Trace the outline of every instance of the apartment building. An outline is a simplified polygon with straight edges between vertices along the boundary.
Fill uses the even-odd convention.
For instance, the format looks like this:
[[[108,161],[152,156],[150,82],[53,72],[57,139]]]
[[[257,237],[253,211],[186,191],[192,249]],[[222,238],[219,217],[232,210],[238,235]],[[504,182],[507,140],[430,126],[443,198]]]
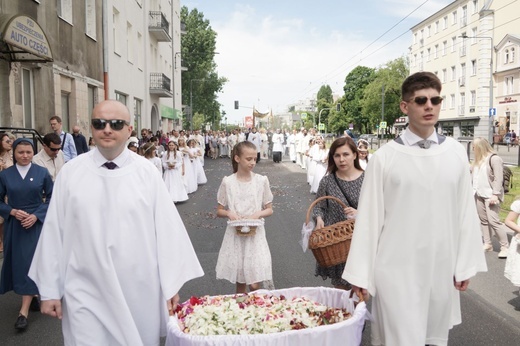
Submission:
[[[413,42],[409,50],[410,73],[421,71],[430,71],[435,73],[443,84],[442,96],[444,100],[439,121],[439,128],[444,134],[458,138],[484,137],[493,140],[493,135],[503,135],[509,128],[518,132],[518,114],[519,106],[517,101],[520,90],[519,83],[518,55],[520,32],[520,2],[505,0],[457,0],[418,24],[412,28]]]
[[[154,132],[158,130],[170,131],[181,126],[181,76],[182,68],[180,52],[181,31],[180,12],[180,0],[106,0],[105,5],[107,34],[106,32],[105,63],[107,98],[116,99],[123,103],[133,112],[135,129],[139,132],[142,128],[150,129]]]
[[[105,99],[117,99],[129,108],[133,116],[134,127],[138,132],[143,128],[168,131],[181,125],[181,78],[182,66],[180,52],[181,35],[180,0],[86,0],[82,1],[64,0],[49,1],[33,0],[22,1],[0,0],[0,120],[0,126],[27,128],[33,128],[43,134],[51,131],[47,120],[54,115],[62,117],[64,130],[70,132],[74,125],[79,125],[84,135],[90,136],[89,120],[94,105]]]
[[[81,7],[71,0],[42,1],[34,0],[18,1],[0,0],[0,126],[9,127],[32,128],[43,134],[50,132],[49,120],[50,116],[59,115],[63,120],[64,131],[70,131],[73,125],[79,125],[85,134],[89,133],[89,120],[91,111],[97,100],[102,99],[104,91],[102,61],[103,42],[101,14],[102,0],[89,0],[81,1]]]

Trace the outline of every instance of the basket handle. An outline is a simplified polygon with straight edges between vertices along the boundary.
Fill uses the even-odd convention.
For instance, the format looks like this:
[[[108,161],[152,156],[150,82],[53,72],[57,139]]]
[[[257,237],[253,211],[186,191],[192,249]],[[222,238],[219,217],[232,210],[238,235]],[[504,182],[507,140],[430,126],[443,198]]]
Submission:
[[[343,208],[347,208],[347,207],[344,202],[342,202],[339,198],[332,196],[323,196],[316,199],[316,200],[312,202],[307,211],[306,218],[306,224],[308,224],[310,220],[310,215],[314,206],[321,201],[327,199],[331,199],[335,201],[340,204]]]

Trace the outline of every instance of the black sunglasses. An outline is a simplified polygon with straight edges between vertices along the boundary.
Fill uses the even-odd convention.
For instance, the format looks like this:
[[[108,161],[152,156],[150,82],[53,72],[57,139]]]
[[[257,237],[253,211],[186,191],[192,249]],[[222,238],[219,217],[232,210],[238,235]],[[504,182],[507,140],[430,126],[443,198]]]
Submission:
[[[116,119],[112,120],[98,119],[92,119],[91,122],[93,128],[97,130],[104,130],[106,126],[107,122],[109,124],[112,130],[114,130],[119,131],[123,129],[125,125],[130,125],[128,121]]]
[[[48,147],[51,151],[55,152],[60,150],[61,148],[62,147],[56,148]]]
[[[425,96],[418,96],[410,100],[410,102],[412,101],[419,105],[424,105],[427,103],[428,99],[431,101],[432,105],[439,105],[443,100],[444,99],[440,96],[436,96],[431,98],[429,98]]]

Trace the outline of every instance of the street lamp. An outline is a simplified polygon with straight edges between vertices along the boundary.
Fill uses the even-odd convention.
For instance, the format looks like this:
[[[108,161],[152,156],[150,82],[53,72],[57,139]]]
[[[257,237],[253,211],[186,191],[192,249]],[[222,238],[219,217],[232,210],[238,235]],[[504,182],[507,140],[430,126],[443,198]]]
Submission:
[[[321,113],[325,110],[331,111],[330,110],[332,109],[330,108],[324,108],[322,109],[321,109],[319,113],[318,126],[319,133],[321,134],[321,128],[320,130],[321,120]]]
[[[459,37],[465,38],[488,39],[490,40],[490,58],[489,56],[490,61],[489,90],[489,105],[488,116],[489,120],[488,135],[489,144],[493,145],[493,118],[491,114],[493,107],[493,56],[494,52],[493,37],[489,36],[471,36],[463,35]]]
[[[191,79],[190,82],[190,118],[189,127],[190,131],[192,130],[193,114],[193,96],[192,89],[194,80],[195,81],[205,81],[205,79]]]

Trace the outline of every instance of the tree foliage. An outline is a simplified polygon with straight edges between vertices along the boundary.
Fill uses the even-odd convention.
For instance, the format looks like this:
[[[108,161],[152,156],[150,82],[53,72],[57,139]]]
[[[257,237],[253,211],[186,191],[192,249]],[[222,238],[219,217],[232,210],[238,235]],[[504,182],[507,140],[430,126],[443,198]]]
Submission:
[[[320,88],[317,94],[317,112],[315,116],[316,118],[316,126],[318,126],[320,122],[324,124],[328,124],[329,116],[333,107],[333,96],[331,87],[328,85],[324,85],[320,87]]]
[[[376,70],[374,80],[364,89],[364,98],[362,104],[362,111],[369,119],[372,130],[383,119],[390,125],[394,123],[396,119],[402,116],[399,106],[401,95],[401,86],[403,81],[409,74],[409,70],[408,63],[405,57],[401,57],[391,61],[382,67]],[[383,95],[384,92],[384,115],[382,116]]]
[[[187,67],[187,71],[184,71],[182,77],[182,92],[183,104],[188,105],[193,104],[193,108],[183,114],[185,127],[189,126],[186,115],[199,113],[203,115],[203,121],[218,124],[221,118],[220,109],[221,106],[217,100],[217,95],[222,89],[227,80],[225,77],[220,77],[216,71],[217,64],[214,61],[217,33],[212,29],[208,20],[204,18],[204,14],[196,9],[188,10],[187,6],[183,6],[181,10],[181,21],[186,24],[186,34],[181,35],[181,51],[183,66]]]

